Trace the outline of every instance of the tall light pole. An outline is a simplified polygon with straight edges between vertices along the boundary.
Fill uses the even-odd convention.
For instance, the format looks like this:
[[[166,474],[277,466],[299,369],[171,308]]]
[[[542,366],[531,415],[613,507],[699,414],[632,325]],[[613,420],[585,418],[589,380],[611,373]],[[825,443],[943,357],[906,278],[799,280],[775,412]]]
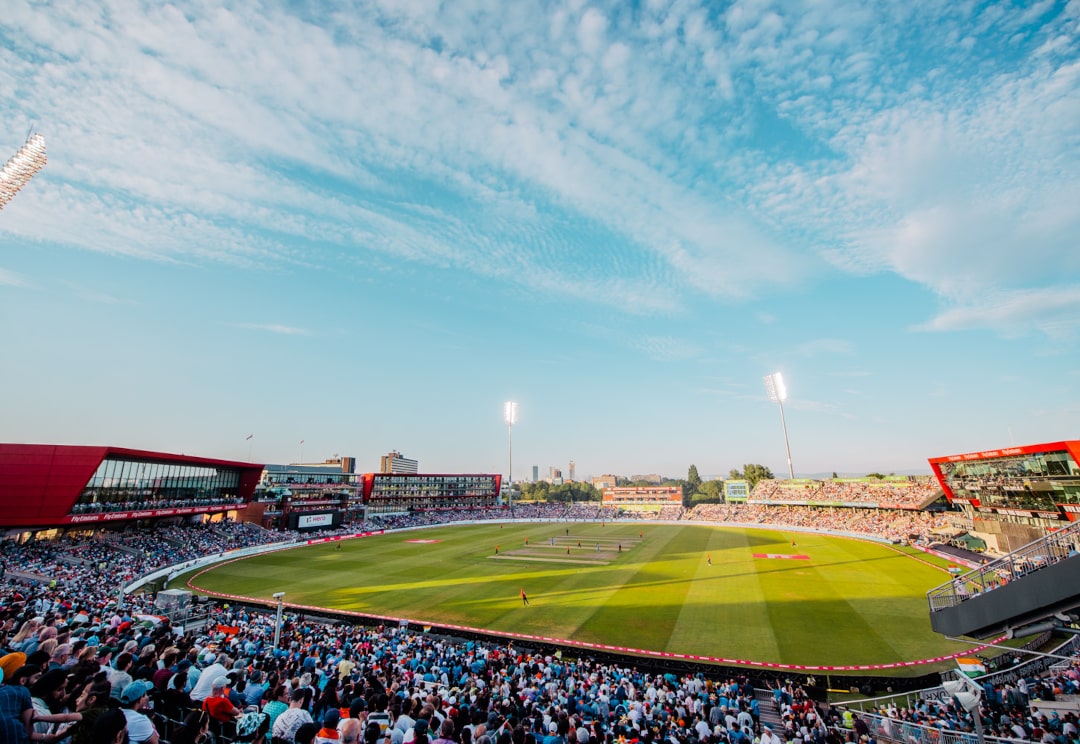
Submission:
[[[25,144],[0,169],[0,210],[4,207],[29,181],[47,162],[46,150],[44,136],[36,133],[29,136]]]
[[[276,650],[279,645],[281,628],[282,626],[283,602],[283,597],[285,596],[285,592],[278,592],[273,594],[273,596],[277,601],[277,608],[273,641],[273,649]]]
[[[792,462],[785,419],[782,402],[787,398],[787,391],[781,373],[777,372],[764,377],[765,386],[769,399],[779,405],[782,423],[789,474],[789,479],[794,480]]]
[[[512,510],[512,428],[517,418],[517,403],[508,401],[504,405],[504,418],[508,428],[508,502]]]

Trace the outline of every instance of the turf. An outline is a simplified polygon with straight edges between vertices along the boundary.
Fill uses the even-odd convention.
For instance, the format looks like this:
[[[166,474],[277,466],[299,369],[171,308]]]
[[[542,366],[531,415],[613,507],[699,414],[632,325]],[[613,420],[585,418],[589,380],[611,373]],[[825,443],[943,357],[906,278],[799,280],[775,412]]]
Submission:
[[[419,623],[447,623],[650,650],[789,664],[826,665],[882,664],[927,658],[965,650],[931,631],[924,592],[947,579],[934,560],[870,542],[808,534],[685,525],[593,524],[574,523],[459,526],[388,534],[333,543],[315,545],[230,562],[195,576],[194,589],[268,599],[283,590],[289,603],[400,617]],[[806,555],[807,559],[755,558],[753,554]],[[524,608],[518,594],[524,587],[532,604]]]

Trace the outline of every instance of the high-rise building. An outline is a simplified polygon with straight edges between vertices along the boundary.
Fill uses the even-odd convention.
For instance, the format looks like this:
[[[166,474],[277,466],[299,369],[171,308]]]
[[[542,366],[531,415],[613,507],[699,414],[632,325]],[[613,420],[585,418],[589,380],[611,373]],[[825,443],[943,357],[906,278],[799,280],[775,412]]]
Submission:
[[[532,465],[532,482],[535,483],[539,481],[538,474],[539,470],[538,465]]]
[[[380,473],[414,474],[418,473],[418,461],[413,459],[406,458],[397,451],[393,451],[380,458]]]
[[[571,459],[569,462],[568,473],[569,481],[572,482],[576,481],[575,474],[575,461]]]

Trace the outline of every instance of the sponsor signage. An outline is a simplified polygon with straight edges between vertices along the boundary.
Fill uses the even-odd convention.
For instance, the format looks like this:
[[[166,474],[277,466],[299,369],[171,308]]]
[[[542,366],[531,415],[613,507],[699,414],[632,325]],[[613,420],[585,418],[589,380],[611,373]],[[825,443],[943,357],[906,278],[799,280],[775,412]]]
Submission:
[[[298,517],[297,528],[302,529],[314,527],[332,526],[333,513],[325,513],[327,514],[303,515]]]
[[[144,510],[70,515],[64,521],[69,524],[92,523],[121,520],[150,518],[202,513],[214,513],[224,511],[234,510],[243,506],[239,504],[223,505],[203,508],[187,507],[180,507],[151,510]]]

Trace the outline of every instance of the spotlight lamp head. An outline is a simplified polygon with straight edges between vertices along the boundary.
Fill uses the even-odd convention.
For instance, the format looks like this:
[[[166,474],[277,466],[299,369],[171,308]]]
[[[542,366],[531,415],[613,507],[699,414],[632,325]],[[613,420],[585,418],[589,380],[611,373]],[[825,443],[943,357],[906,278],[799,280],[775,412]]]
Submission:
[[[508,401],[504,405],[504,414],[505,422],[509,425],[515,424],[517,419],[517,403]]]
[[[959,705],[968,711],[972,711],[980,704],[982,693],[981,687],[961,672],[956,679],[942,681],[942,687],[946,693],[953,697]]]
[[[770,401],[780,403],[787,399],[787,391],[780,371],[764,377],[766,391]]]
[[[285,596],[285,592],[281,591],[283,592],[277,592],[273,594],[273,598],[279,600],[280,600]]]
[[[0,169],[0,210],[4,207],[30,180],[47,162],[46,150],[44,137],[40,134],[36,133],[30,136],[22,147]]]

